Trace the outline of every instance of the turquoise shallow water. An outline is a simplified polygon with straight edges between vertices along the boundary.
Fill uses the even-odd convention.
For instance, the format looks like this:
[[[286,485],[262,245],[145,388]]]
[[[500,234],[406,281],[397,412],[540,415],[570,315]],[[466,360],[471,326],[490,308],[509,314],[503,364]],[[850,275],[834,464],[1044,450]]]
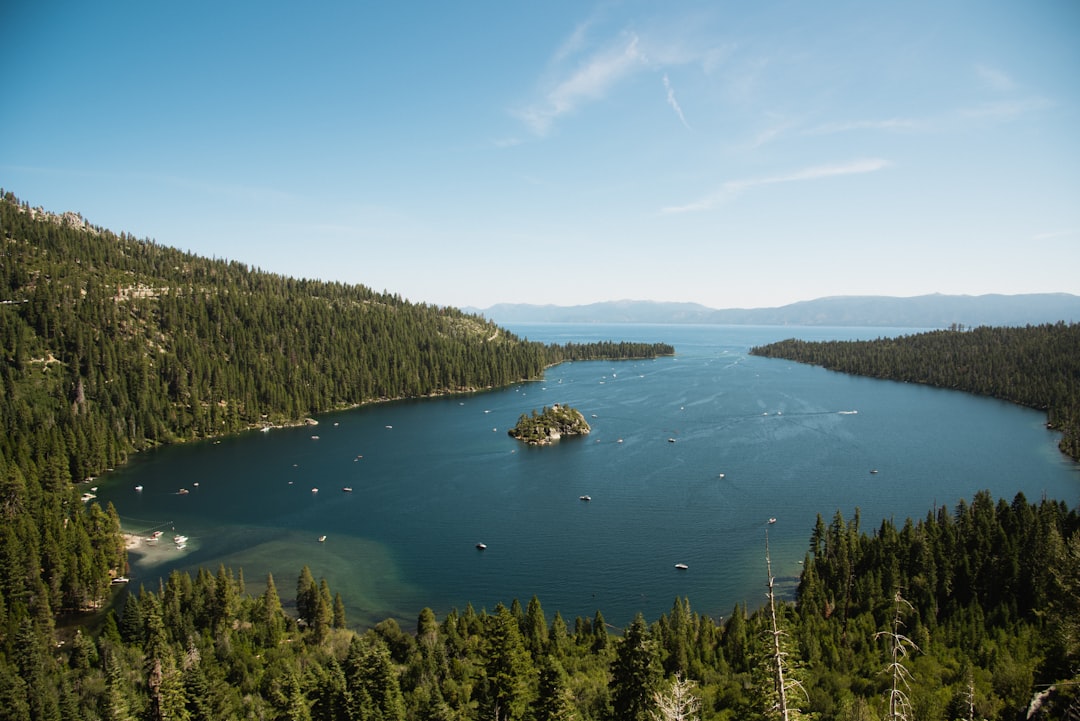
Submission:
[[[350,623],[364,626],[392,616],[410,629],[424,605],[441,614],[470,603],[479,609],[537,595],[549,615],[558,609],[568,621],[600,611],[610,623],[623,626],[640,610],[651,621],[685,595],[697,612],[725,617],[736,603],[760,604],[765,587],[764,542],[768,530],[774,573],[792,590],[818,512],[828,521],[838,509],[850,518],[858,506],[867,531],[887,518],[923,517],[933,506],[952,505],[982,489],[1010,500],[1020,490],[1034,501],[1044,495],[1076,504],[1080,495],[1080,468],[1060,454],[1041,413],[961,393],[856,377],[746,354],[751,346],[783,338],[871,338],[899,333],[894,329],[827,329],[617,325],[535,325],[510,328],[524,337],[542,341],[641,340],[671,342],[678,356],[647,361],[569,363],[550,369],[543,380],[468,396],[383,404],[318,417],[319,426],[260,432],[146,453],[97,481],[99,502],[114,502],[128,531],[166,530],[156,554],[132,557],[134,580],[153,586],[169,570],[225,566],[243,570],[249,591],[256,592],[269,571],[287,603],[303,564],[346,599]],[[543,448],[525,447],[506,435],[521,413],[562,402],[582,410],[594,428],[590,435]],[[174,532],[190,537],[182,552],[169,541]]]

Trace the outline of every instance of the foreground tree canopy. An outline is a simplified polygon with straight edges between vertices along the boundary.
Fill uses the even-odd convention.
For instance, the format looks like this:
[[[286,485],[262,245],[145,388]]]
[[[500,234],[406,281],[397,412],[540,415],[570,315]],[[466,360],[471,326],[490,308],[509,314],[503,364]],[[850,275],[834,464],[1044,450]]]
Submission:
[[[529,719],[764,719],[784,716],[858,721],[903,713],[922,720],[1013,719],[1034,708],[1031,718],[1066,718],[1080,711],[1080,517],[1061,501],[994,500],[983,493],[953,509],[933,508],[924,519],[863,531],[860,516],[820,518],[812,531],[797,594],[768,613],[739,605],[724,619],[700,616],[681,598],[659,619],[612,628],[600,613],[571,621],[544,612],[537,598],[483,610],[420,611],[414,629],[389,619],[365,630],[350,629],[342,598],[306,568],[299,570],[294,595],[281,597],[275,578],[260,579],[250,594],[241,569],[202,570],[112,596],[127,565],[116,510],[81,501],[77,483],[149,446],[298,421],[312,413],[382,399],[468,391],[535,377],[549,364],[575,359],[648,357],[673,352],[669,346],[613,343],[547,346],[523,340],[478,317],[352,286],[286,278],[225,261],[208,260],[87,225],[80,217],[37,212],[7,195],[0,203],[0,424],[0,719]],[[1073,378],[1050,386],[1045,408],[1075,408]],[[999,373],[983,367],[989,353],[964,356],[974,375]],[[1027,385],[1022,367],[1009,383]],[[1062,428],[1076,415],[1051,416]],[[762,590],[772,585],[763,562]]]

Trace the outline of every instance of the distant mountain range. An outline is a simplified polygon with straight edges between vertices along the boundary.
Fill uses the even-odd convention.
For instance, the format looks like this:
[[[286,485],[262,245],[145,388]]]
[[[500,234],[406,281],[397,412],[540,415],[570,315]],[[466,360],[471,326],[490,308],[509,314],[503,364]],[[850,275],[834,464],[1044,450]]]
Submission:
[[[478,313],[499,324],[518,323],[627,323],[830,326],[870,326],[920,328],[946,328],[954,326],[1020,326],[1059,322],[1080,322],[1080,296],[1063,293],[1012,295],[991,294],[978,296],[933,294],[911,297],[869,296],[832,296],[770,308],[738,309],[714,309],[695,303],[687,303],[623,300],[571,306],[516,304],[498,304],[485,309],[464,308],[465,312]]]

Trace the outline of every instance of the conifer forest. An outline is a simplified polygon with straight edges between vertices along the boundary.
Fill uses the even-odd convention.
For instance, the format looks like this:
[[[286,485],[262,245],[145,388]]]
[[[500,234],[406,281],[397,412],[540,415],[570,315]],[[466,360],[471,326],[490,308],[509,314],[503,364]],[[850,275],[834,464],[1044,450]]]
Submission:
[[[413,627],[389,619],[366,629],[350,624],[342,597],[304,566],[293,577],[245,579],[242,567],[173,573],[152,586],[128,587],[126,551],[116,509],[82,501],[80,484],[146,448],[302,421],[313,414],[385,400],[472,392],[538,377],[547,366],[570,360],[655,357],[676,352],[665,344],[618,343],[546,345],[518,337],[480,316],[410,301],[360,286],[284,277],[228,260],[207,259],[88,224],[80,216],[46,213],[0,191],[0,576],[0,718],[37,721],[279,719],[302,721],[597,721],[818,719],[822,721],[1080,719],[1080,515],[1069,499],[992,498],[988,493],[902,521],[862,518],[858,509],[822,509],[808,534],[803,570],[793,600],[774,595],[766,535],[762,542],[761,604],[735,607],[723,619],[699,615],[686,598],[674,598],[669,612],[615,629],[601,613],[572,619],[544,612],[539,598],[507,599],[492,609],[420,610]],[[1080,458],[1080,326],[1061,324],[1023,328],[959,328],[866,343],[780,343],[753,351],[843,371],[960,389],[1046,410],[1048,426],[1063,432],[1062,452]]]

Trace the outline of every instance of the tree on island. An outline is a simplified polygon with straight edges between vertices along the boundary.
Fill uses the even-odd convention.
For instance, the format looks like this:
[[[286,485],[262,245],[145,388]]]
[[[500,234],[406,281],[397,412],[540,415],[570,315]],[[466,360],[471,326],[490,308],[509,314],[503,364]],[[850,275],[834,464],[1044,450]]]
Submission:
[[[547,445],[564,436],[573,435],[587,435],[591,430],[582,413],[572,407],[556,404],[549,408],[545,406],[539,415],[534,408],[530,415],[522,414],[514,428],[508,431],[508,435],[531,445]]]

